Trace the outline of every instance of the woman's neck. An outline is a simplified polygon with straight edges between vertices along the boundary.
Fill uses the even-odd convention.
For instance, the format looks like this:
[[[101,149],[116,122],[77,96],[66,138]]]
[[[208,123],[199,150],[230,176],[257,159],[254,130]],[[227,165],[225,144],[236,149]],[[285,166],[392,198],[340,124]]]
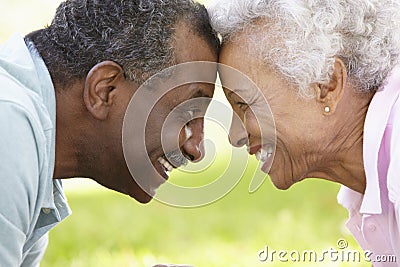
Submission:
[[[317,165],[318,171],[314,172],[313,175],[328,180],[336,182],[348,187],[353,190],[363,194],[366,187],[366,178],[364,166],[363,144],[364,128],[365,121],[369,105],[374,94],[365,94],[353,92],[347,95],[348,99],[346,99],[342,105],[341,109],[337,111],[335,123],[331,125],[331,131],[334,133],[327,142],[329,145],[325,147]]]

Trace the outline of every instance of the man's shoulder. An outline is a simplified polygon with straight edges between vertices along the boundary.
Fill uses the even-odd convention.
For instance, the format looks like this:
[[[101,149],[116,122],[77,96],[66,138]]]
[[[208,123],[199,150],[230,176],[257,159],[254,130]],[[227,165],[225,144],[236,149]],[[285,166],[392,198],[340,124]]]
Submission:
[[[17,78],[11,75],[6,71],[0,67],[0,112],[3,112],[6,106],[9,113],[10,111],[10,106],[17,110],[25,115],[30,122],[41,128],[45,130],[52,127],[52,125],[49,114],[46,107],[45,107],[41,97],[21,83],[19,82]]]
[[[32,100],[30,93],[24,85],[19,82],[19,81],[0,66],[0,102],[9,102],[18,105],[27,109],[33,109]]]

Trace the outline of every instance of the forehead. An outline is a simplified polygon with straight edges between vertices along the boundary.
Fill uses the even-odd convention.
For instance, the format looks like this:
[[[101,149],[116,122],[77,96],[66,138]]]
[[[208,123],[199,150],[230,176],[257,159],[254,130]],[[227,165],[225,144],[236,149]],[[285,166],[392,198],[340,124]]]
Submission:
[[[176,63],[181,63],[195,61],[206,61],[217,62],[218,58],[218,51],[214,48],[202,37],[196,32],[192,28],[189,23],[183,22],[178,22],[175,29],[174,47],[175,53],[175,57]]]
[[[269,63],[268,59],[261,54],[255,47],[259,45],[266,47],[262,44],[256,44],[253,42],[243,34],[242,36],[238,35],[234,39],[223,44],[219,59],[222,66],[219,67],[219,73],[225,93],[234,92],[243,99],[247,99],[251,96],[257,95],[261,92],[268,98],[276,95],[283,91],[279,89],[286,88],[292,88],[292,86],[286,81],[281,73],[277,71],[273,64]],[[235,69],[236,71],[231,71],[229,68]],[[224,67],[224,65],[229,66],[229,67]]]
[[[219,60],[221,64],[218,69],[221,80],[225,88],[235,91],[235,89],[252,88],[254,83],[259,83],[258,79],[264,75],[262,75],[265,71],[265,64],[259,59],[249,43],[248,39],[237,39],[233,41],[225,42],[222,47]]]
[[[238,61],[243,61],[250,62],[254,64],[261,62],[258,60],[263,53],[265,45],[260,44],[261,40],[257,40],[254,36],[253,30],[248,29],[240,32],[236,33],[223,42],[220,53],[219,59],[221,63],[230,62],[231,64],[244,65],[239,63]]]
[[[252,65],[257,64],[264,64],[265,59],[267,59],[271,49],[275,49],[280,47],[282,43],[279,38],[274,32],[276,27],[274,22],[267,19],[263,19],[259,18],[251,22],[242,29],[225,38],[223,41],[222,50],[220,54],[220,61],[222,61],[221,56],[225,60],[230,59],[223,56],[228,56],[235,60],[246,60],[246,62],[251,61]]]
[[[191,83],[175,88],[167,93],[163,99],[164,105],[170,109],[174,108],[177,106],[191,106],[195,105],[199,106],[203,106],[203,108],[207,108],[203,103],[208,103],[211,99],[213,95],[215,84],[197,83]]]
[[[218,51],[214,48],[190,26],[188,22],[181,22],[183,21],[177,23],[175,30],[174,47],[174,57],[177,65],[180,65],[172,76],[172,80],[186,80],[185,84],[175,88],[168,93],[165,98],[169,100],[168,106],[176,106],[185,101],[193,98],[206,97],[210,98],[213,96],[215,85],[214,83],[217,77],[217,71]],[[200,63],[202,62],[211,62],[209,63]],[[207,82],[200,82],[198,81],[209,81]]]

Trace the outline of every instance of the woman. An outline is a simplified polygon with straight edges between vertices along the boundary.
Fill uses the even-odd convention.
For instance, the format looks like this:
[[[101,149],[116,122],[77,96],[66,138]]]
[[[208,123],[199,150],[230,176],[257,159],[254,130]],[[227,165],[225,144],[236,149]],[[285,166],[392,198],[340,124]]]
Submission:
[[[213,26],[222,35],[223,45],[220,56],[221,63],[239,70],[252,79],[268,102],[275,119],[276,135],[276,146],[273,163],[269,173],[274,184],[281,189],[286,189],[295,183],[306,178],[315,177],[337,182],[343,185],[338,197],[340,203],[349,210],[348,226],[362,247],[372,252],[371,261],[378,255],[396,255],[400,265],[400,99],[400,69],[395,69],[399,61],[400,43],[400,5],[398,1],[383,0],[303,1],[277,0],[217,0],[209,8]],[[259,127],[253,125],[258,103],[264,100],[260,97],[250,103],[243,100],[251,98],[252,90],[244,91],[241,96],[226,90],[226,95],[236,113],[242,120],[247,132],[240,131],[240,127],[231,126],[230,140],[234,146],[248,145],[250,154],[259,154],[265,150]],[[221,79],[224,84],[228,78],[222,74]]]

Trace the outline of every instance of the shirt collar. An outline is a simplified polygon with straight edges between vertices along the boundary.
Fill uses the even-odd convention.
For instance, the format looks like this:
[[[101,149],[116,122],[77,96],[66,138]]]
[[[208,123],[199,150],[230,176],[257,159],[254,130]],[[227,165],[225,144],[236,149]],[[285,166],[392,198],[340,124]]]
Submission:
[[[388,120],[393,106],[400,92],[400,66],[397,66],[388,79],[386,85],[375,94],[369,106],[365,122],[364,131],[363,156],[366,176],[366,189],[361,206],[360,213],[365,214],[379,214],[382,212],[378,170],[378,156],[381,144]]]
[[[55,160],[55,144],[56,122],[56,107],[55,90],[51,78],[50,74],[44,62],[39,53],[32,42],[28,40],[26,46],[28,49],[36,74],[38,86],[35,88],[37,92],[41,97],[50,117],[51,123],[51,149],[49,157],[51,171],[52,177],[53,175],[54,166]],[[54,195],[61,194],[62,199],[66,199],[65,198],[62,188],[62,184],[61,180],[52,179],[48,181],[47,187],[48,192],[45,193],[46,197],[44,205],[50,208],[54,208],[55,204]]]
[[[10,39],[1,46],[0,55],[0,62],[2,62],[1,66],[10,74],[14,77],[28,89],[35,92],[39,95],[41,95],[40,79],[39,78],[29,50],[28,50],[23,38],[20,34],[15,34],[10,37]]]

